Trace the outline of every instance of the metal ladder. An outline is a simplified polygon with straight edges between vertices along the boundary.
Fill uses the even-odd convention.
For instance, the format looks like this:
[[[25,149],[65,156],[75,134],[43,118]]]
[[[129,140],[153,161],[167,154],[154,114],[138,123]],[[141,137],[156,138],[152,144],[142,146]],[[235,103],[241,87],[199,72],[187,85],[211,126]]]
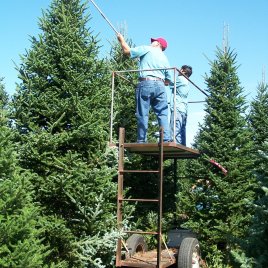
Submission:
[[[163,129],[160,130],[160,140],[158,145],[159,149],[159,155],[158,170],[124,170],[124,161],[125,141],[125,129],[121,127],[119,131],[118,158],[118,184],[117,207],[117,218],[118,228],[122,230],[122,225],[123,215],[122,210],[124,202],[132,202],[130,201],[139,202],[153,202],[158,203],[158,221],[157,232],[128,231],[124,231],[122,232],[131,233],[148,234],[157,235],[157,268],[159,268],[161,263],[161,254],[162,232],[162,207],[163,185],[163,165],[164,159],[163,136]],[[158,199],[132,199],[124,198],[123,183],[125,173],[153,173],[158,174],[159,178],[159,184]],[[123,243],[121,238],[119,238],[117,243],[116,262],[116,267],[121,267],[122,251],[122,245]],[[142,145],[137,143],[137,146],[144,146]]]

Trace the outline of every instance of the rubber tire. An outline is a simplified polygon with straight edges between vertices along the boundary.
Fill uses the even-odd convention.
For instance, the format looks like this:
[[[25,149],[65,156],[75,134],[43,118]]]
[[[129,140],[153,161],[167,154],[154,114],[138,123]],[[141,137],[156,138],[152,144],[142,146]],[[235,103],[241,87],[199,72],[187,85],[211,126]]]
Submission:
[[[200,252],[200,248],[198,240],[195,238],[189,237],[187,237],[183,239],[179,249],[177,264],[177,267],[180,268],[195,268],[200,267],[200,264],[199,263],[201,259]],[[198,263],[193,265],[193,256],[194,252],[198,257]]]
[[[129,253],[129,257],[133,256],[135,253],[139,252],[143,253],[148,251],[148,247],[143,236],[139,234],[133,234],[127,239],[126,243]]]

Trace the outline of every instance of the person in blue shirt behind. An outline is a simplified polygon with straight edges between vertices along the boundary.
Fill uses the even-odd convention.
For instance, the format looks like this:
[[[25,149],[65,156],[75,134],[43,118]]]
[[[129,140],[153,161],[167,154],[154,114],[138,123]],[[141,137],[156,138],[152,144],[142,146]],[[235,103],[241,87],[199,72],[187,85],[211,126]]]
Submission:
[[[164,81],[171,81],[170,71],[165,69],[170,67],[169,61],[163,52],[167,47],[167,43],[165,39],[161,38],[151,38],[151,45],[144,45],[131,48],[129,46],[126,42],[122,34],[118,33],[117,37],[119,42],[125,55],[129,55],[131,59],[138,58],[139,60],[139,82],[136,88],[136,107],[137,129],[137,143],[143,143],[147,142],[147,134],[149,114],[150,107],[152,107],[157,117],[158,121],[159,127],[163,127],[163,142],[170,142],[170,132],[168,118],[168,108],[166,91]],[[153,69],[162,69],[160,70],[151,70]]]
[[[187,118],[188,102],[187,97],[188,99],[189,87],[189,82],[185,76],[189,78],[192,74],[192,67],[188,65],[183,65],[180,70],[180,72],[176,78],[176,86],[175,101],[176,111],[175,118],[176,116],[175,123],[175,142],[186,146],[186,128]],[[171,137],[174,138],[174,84],[170,83],[171,96],[170,105],[171,112],[170,119]]]

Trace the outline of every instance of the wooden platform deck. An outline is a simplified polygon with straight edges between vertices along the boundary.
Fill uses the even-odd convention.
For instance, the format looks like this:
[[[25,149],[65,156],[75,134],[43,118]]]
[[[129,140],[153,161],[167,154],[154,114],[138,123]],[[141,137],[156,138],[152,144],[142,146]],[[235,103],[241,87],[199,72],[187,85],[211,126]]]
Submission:
[[[163,148],[164,158],[167,159],[173,159],[178,158],[182,159],[197,158],[200,156],[200,152],[197,150],[178,144],[174,142],[170,142],[166,143],[163,143]],[[161,146],[157,143],[124,143],[124,148],[128,151],[134,153],[150,156],[159,156],[159,146]],[[114,144],[110,144],[110,146],[117,146]]]

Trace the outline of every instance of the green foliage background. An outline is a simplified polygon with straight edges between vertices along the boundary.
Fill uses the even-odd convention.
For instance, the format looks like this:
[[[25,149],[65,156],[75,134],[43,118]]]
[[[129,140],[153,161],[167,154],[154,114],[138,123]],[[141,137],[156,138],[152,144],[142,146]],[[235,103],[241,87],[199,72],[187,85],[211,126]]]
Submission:
[[[112,142],[117,142],[119,127],[126,128],[126,142],[134,142],[136,138],[135,100],[134,93],[138,74],[129,70],[137,70],[137,62],[125,57],[115,39],[112,43],[109,58],[100,59],[100,41],[90,27],[90,16],[87,9],[87,3],[79,0],[53,0],[39,21],[40,35],[31,37],[31,46],[21,58],[21,63],[16,67],[20,80],[11,102],[4,90],[3,78],[0,83],[0,267],[114,267],[116,239],[123,234],[117,229],[116,212],[117,178],[117,149],[109,146],[112,92],[111,87],[111,78],[114,73],[113,115]],[[250,112],[237,74],[236,53],[230,49],[216,49],[215,61],[210,61],[211,68],[210,73],[205,75],[208,96],[206,100],[204,124],[200,125],[194,146],[202,153],[198,160],[166,160],[164,166],[163,230],[165,234],[170,228],[186,227],[197,233],[202,249],[202,256],[208,267],[267,267],[267,261],[267,132],[267,83],[259,84],[257,98],[251,103]],[[124,205],[124,227],[150,231],[155,229],[157,224],[157,208],[149,204]],[[156,198],[158,191],[158,177],[153,175],[141,176],[130,174],[125,181],[125,196],[137,198]],[[125,169],[157,169],[157,161],[140,156],[126,154]],[[209,163],[212,158],[229,171],[226,175],[217,167]],[[150,126],[150,141],[157,142],[153,134],[158,129]],[[156,245],[155,237],[146,237],[150,248]],[[129,46],[135,46],[129,37]],[[154,121],[155,116],[151,115],[150,121]]]

